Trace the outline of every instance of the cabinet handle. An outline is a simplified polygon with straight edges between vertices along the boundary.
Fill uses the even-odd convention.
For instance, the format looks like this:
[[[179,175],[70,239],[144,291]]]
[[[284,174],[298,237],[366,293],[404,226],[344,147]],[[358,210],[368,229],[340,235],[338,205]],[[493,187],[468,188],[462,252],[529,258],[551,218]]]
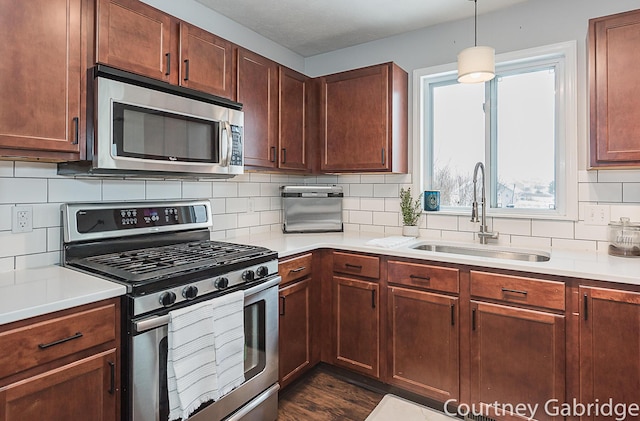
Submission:
[[[299,267],[295,269],[292,269],[288,272],[291,273],[295,273],[300,272],[306,269],[306,267],[304,266],[300,266],[302,267]]]
[[[115,392],[115,363],[114,363],[110,361],[108,363],[110,367],[110,387],[108,391],[112,396]]]
[[[281,306],[279,315],[282,316],[286,315],[285,314],[285,310],[286,298],[285,296],[281,296],[280,298],[281,302]]]
[[[282,148],[282,159],[281,163],[284,164],[286,163],[286,148]]]
[[[272,146],[271,149],[271,156],[272,154],[271,162],[276,162],[276,148]]]
[[[185,74],[184,81],[188,81],[189,79],[189,59],[185,59],[184,61],[185,65]]]
[[[77,117],[73,117],[74,131],[74,139],[73,144],[76,145],[79,143],[79,118]]]
[[[354,265],[349,263],[345,263],[345,267],[351,269],[358,270],[358,271],[362,270],[362,265]]]
[[[376,290],[374,289],[370,292],[372,292],[372,308],[376,309]]]
[[[583,299],[584,299],[583,303],[584,309],[584,320],[587,321],[588,319],[588,295],[586,294],[585,293]]]
[[[170,58],[171,54],[169,53],[167,53],[165,54],[166,58],[166,70],[165,75],[168,76],[170,75],[171,68],[170,65]]]
[[[454,326],[455,326],[455,305],[453,304],[450,305],[451,313],[451,325]]]
[[[411,279],[420,281],[424,281],[428,282],[430,281],[430,277],[428,276],[420,276],[411,274],[410,277]]]
[[[475,331],[476,329],[476,309],[473,309],[472,312],[472,330]]]
[[[529,293],[525,290],[518,290],[512,289],[502,288],[502,292],[505,293],[512,293],[526,295]]]
[[[40,344],[37,346],[41,349],[44,349],[57,345],[76,339],[80,338],[84,335],[80,332],[78,332],[73,335],[69,337],[65,338],[52,342],[44,344]]]
[[[383,147],[381,150],[381,159],[382,165],[385,165],[385,150]]]

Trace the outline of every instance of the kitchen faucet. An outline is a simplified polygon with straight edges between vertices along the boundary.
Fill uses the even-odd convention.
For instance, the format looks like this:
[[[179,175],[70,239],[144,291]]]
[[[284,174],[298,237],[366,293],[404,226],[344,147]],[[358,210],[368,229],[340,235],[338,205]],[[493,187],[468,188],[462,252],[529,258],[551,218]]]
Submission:
[[[478,161],[474,168],[473,183],[473,199],[471,217],[471,222],[479,222],[478,217],[477,187],[477,176],[479,168],[482,172],[481,202],[482,210],[479,232],[477,233],[481,244],[487,244],[487,239],[498,239],[498,232],[489,232],[486,223],[486,208],[485,185],[485,172],[483,163]]]

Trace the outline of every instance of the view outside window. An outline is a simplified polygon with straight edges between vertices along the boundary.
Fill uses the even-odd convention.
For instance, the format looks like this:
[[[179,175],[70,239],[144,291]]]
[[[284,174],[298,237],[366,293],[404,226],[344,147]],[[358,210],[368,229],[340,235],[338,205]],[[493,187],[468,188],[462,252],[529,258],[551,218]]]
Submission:
[[[507,74],[498,74],[494,80],[486,84],[458,84],[453,75],[451,81],[431,84],[431,131],[432,188],[441,191],[441,205],[445,207],[470,207],[473,195],[473,172],[476,161],[485,163],[488,200],[493,208],[542,209],[556,209],[555,186],[556,182],[555,165],[556,114],[555,75],[552,66],[533,70],[513,71]],[[485,129],[487,121],[491,121],[489,135]],[[487,113],[494,112],[487,120],[485,114],[485,107]]]

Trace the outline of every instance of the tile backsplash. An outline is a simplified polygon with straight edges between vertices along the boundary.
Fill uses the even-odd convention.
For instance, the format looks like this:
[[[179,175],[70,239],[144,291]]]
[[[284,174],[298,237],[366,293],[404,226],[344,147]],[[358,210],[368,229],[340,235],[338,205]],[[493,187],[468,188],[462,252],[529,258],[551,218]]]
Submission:
[[[345,230],[377,233],[381,235],[398,235],[402,232],[398,197],[400,188],[412,186],[411,175],[355,175],[295,176],[261,173],[250,173],[227,180],[200,180],[76,179],[56,175],[56,164],[13,161],[0,161],[0,271],[33,267],[59,263],[61,246],[60,203],[83,201],[130,201],[141,200],[209,198],[212,204],[213,216],[212,239],[281,230],[281,211],[280,186],[288,184],[337,184],[342,186],[345,196],[343,203]],[[607,206],[613,221],[627,215],[633,221],[640,221],[640,170],[598,170],[579,172],[579,221],[562,221],[521,218],[488,218],[489,227],[500,233],[499,244],[527,247],[551,247],[587,250],[605,250],[607,243],[607,227],[584,224],[584,204],[602,204]],[[469,215],[451,215],[444,213],[428,213],[420,219],[420,232],[423,237],[453,241],[473,241],[477,225],[469,221]],[[33,231],[28,233],[11,233],[12,208],[16,205],[29,205],[33,207]]]

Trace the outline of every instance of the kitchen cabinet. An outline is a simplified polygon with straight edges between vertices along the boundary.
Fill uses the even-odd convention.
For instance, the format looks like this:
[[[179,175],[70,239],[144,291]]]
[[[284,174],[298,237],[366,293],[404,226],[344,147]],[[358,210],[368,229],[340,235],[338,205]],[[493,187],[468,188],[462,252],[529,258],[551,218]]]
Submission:
[[[589,39],[590,123],[590,162],[593,167],[619,166],[624,167],[633,166],[640,167],[640,74],[637,70],[640,66],[640,57],[637,53],[637,47],[640,43],[640,10],[628,12],[589,20]]]
[[[243,104],[243,110],[245,118],[244,125],[244,145],[245,165],[264,168],[277,168],[278,104],[278,65],[274,62],[250,51],[242,48],[237,48],[237,101]]]
[[[322,77],[320,97],[320,143],[321,157],[320,170],[324,172],[386,172],[407,173],[408,74],[394,63],[386,63]]]
[[[311,325],[314,321],[312,314],[312,254],[307,254],[284,260],[279,263],[279,272],[282,277],[279,292],[279,382],[281,387],[285,387],[300,376],[315,364],[312,352],[313,340],[312,336],[313,330]]]
[[[85,84],[88,48],[91,44],[87,29],[91,22],[83,17],[91,3],[84,0],[39,0],[20,2],[1,0],[0,5],[0,77],[0,91],[2,95],[2,105],[0,109],[0,155],[4,157],[55,161],[78,159],[79,143],[84,139],[83,131],[85,116]]]
[[[232,99],[234,94],[233,75],[233,44],[210,33],[136,0],[99,0],[97,15],[97,35],[98,45],[97,61],[133,73],[207,93]]]
[[[3,352],[0,356],[0,421],[83,419],[113,421],[119,419],[120,392],[119,357],[119,333],[120,313],[119,300],[113,299],[6,325],[0,328],[0,341],[3,345]]]
[[[333,259],[334,273],[333,277],[335,322],[334,327],[334,364],[376,378],[380,377],[380,287],[378,283],[380,261],[378,257],[361,255],[350,253],[333,252]],[[341,276],[346,273],[350,275]]]
[[[303,171],[307,172],[309,168],[307,156],[308,134],[309,126],[307,122],[308,116],[307,96],[309,90],[310,78],[285,67],[279,65],[279,109],[278,114],[279,118],[278,135],[279,144],[278,151],[278,167],[284,170]]]
[[[450,399],[459,400],[459,297],[442,294],[458,292],[458,269],[446,268],[400,261],[388,261],[388,335],[387,345],[389,384],[444,402]]]
[[[491,404],[520,403],[540,405],[535,418],[539,420],[561,419],[552,417],[543,410],[545,403],[553,399],[565,403],[565,341],[564,286],[562,282],[549,281],[483,272],[471,271],[470,291],[472,299],[470,305],[471,328],[470,341],[470,393],[471,403],[483,407],[491,417],[500,418]],[[523,308],[530,305],[537,308]]]
[[[599,287],[579,286],[579,295],[581,304],[579,326],[580,376],[580,402],[587,403],[599,402],[603,404],[612,401],[614,405],[623,405],[628,409],[632,403],[638,404],[640,386],[640,293]],[[611,417],[583,416],[582,420],[600,420],[611,419]]]

